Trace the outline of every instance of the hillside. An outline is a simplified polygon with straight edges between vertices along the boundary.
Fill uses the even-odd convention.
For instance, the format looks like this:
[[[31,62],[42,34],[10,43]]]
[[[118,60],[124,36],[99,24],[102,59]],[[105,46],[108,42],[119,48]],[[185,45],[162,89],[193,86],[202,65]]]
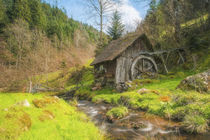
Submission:
[[[33,76],[51,72],[77,65],[81,65],[85,63],[94,56],[94,52],[97,42],[99,34],[97,30],[90,26],[79,22],[67,17],[67,16],[63,10],[39,0],[23,0],[19,1],[5,0],[0,0],[1,9],[0,18],[0,82],[0,91],[5,90],[6,86],[10,91],[19,90],[27,91],[25,83],[20,83],[25,79],[30,81]],[[21,88],[25,86],[25,90]]]

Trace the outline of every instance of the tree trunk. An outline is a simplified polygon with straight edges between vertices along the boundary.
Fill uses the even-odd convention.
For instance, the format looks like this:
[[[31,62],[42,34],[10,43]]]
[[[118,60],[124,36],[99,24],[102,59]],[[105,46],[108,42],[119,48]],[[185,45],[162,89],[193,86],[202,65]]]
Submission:
[[[31,79],[30,77],[29,86],[29,93],[32,93],[32,86],[33,84]]]
[[[100,45],[102,45],[102,43],[103,39],[102,41],[103,35],[103,6],[101,1],[100,4]]]

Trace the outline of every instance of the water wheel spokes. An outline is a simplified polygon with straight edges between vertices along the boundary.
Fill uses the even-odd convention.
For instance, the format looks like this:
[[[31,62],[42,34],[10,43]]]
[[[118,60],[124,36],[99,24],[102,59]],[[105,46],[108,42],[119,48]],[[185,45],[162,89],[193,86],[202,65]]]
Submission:
[[[155,62],[152,58],[145,56],[140,56],[136,58],[133,62],[131,68],[131,78],[132,80],[137,79],[142,79],[144,75],[145,76],[150,77],[154,75],[156,72],[157,74],[157,66]]]

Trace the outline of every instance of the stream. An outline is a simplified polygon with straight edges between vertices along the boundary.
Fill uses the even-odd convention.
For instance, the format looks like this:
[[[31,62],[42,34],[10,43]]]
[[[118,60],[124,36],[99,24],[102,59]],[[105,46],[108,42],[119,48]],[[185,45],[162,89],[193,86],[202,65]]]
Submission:
[[[111,106],[107,104],[96,104],[92,103],[89,101],[79,101],[78,104],[78,109],[88,115],[93,122],[100,128],[100,130],[110,137],[111,139],[116,140],[170,140],[208,140],[210,139],[210,135],[209,133],[205,135],[196,135],[190,134],[192,135],[180,133],[179,128],[179,124],[165,120],[159,117],[150,115],[146,115],[144,112],[134,111],[130,111],[129,115],[123,118],[123,119],[112,121],[108,121],[105,114],[106,114],[107,110],[111,109]]]

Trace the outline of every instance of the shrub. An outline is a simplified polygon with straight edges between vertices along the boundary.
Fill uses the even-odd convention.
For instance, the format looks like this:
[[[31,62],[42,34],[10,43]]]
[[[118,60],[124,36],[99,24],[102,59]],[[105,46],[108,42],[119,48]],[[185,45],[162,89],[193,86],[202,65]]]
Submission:
[[[193,133],[193,132],[198,133],[204,133],[208,131],[208,121],[206,119],[199,115],[195,115],[191,114],[190,115],[186,115],[185,117],[182,125],[185,131]]]

